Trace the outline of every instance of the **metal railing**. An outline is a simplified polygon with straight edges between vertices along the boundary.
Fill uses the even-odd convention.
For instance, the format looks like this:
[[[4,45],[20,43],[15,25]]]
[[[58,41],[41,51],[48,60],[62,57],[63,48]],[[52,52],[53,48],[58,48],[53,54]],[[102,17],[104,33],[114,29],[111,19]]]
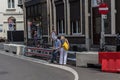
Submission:
[[[26,47],[24,55],[27,56],[38,56],[43,57],[47,60],[49,60],[51,57],[51,55],[53,51],[53,49],[48,48],[44,48],[30,47]],[[72,51],[68,51],[68,58],[66,58],[70,61],[76,61],[76,52]],[[58,57],[59,57],[59,56],[58,55]]]

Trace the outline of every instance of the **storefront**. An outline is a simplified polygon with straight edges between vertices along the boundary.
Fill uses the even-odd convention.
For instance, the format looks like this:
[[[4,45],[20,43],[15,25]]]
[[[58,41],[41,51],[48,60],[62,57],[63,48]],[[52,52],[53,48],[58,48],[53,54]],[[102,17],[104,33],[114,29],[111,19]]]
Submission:
[[[101,30],[101,16],[98,11],[98,7],[101,3],[105,2],[104,3],[108,4],[109,9],[109,13],[107,14],[107,18],[105,20],[105,32],[104,36],[105,38],[105,45],[109,48],[114,47],[116,43],[115,39],[116,33],[115,28],[116,30],[115,23],[115,13],[113,12],[111,12],[115,10],[115,5],[113,0],[65,0],[67,1],[61,0],[54,0],[51,3],[56,6],[51,6],[56,8],[53,8],[54,14],[51,14],[56,18],[52,19],[55,26],[56,24],[55,28],[57,32],[58,36],[63,35],[65,35],[68,39],[71,44],[72,50],[73,50],[75,45],[76,46],[79,48],[76,50],[81,50],[79,49],[83,47],[86,48],[88,50],[94,49],[92,48],[98,48],[94,50],[98,50],[100,48]]]
[[[115,21],[115,11],[114,13],[115,9],[115,1],[113,0],[92,0],[91,13],[91,18],[92,16],[91,21],[91,28],[90,26],[91,31],[90,34],[91,34],[90,38],[92,46],[91,44],[90,48],[91,47],[95,45],[100,45],[101,33],[101,24],[102,26],[101,19],[101,15],[98,10],[98,8],[101,3],[105,3],[107,4],[109,9],[109,13],[106,15],[106,19],[104,19],[104,31],[105,43],[104,47],[105,46],[107,50],[115,50],[116,42],[116,28],[115,24],[116,26]]]
[[[105,20],[105,35],[104,33],[105,41],[105,45],[113,49],[113,46],[116,46],[115,40],[116,32],[118,32],[119,28],[117,27],[116,29],[115,24],[115,12],[111,12],[114,11],[115,11],[115,1],[113,0],[31,0],[27,2],[26,2],[25,6],[26,6],[27,31],[27,41],[28,45],[35,45],[34,41],[35,39],[35,34],[37,34],[37,39],[38,41],[42,39],[43,39],[47,42],[45,43],[49,43],[51,42],[49,39],[49,34],[52,30],[53,26],[57,33],[58,37],[64,34],[69,41],[71,45],[71,50],[80,51],[82,50],[80,49],[87,50],[98,50],[100,47],[100,42],[101,36],[100,38],[101,32],[101,16],[98,12],[98,6],[103,2],[107,3],[109,8],[109,14],[108,12],[107,17]],[[97,49],[92,49],[94,48],[99,48]],[[117,19],[119,18],[118,16]]]
[[[43,39],[44,38],[46,38],[45,35],[48,35],[47,20],[47,16],[46,18],[47,14],[47,9],[46,5],[47,7],[46,0],[41,0],[43,1],[39,0],[30,0],[32,1],[25,2],[26,12],[26,27],[27,31],[26,29],[27,35],[27,45],[30,46],[37,46],[37,44],[41,42]]]

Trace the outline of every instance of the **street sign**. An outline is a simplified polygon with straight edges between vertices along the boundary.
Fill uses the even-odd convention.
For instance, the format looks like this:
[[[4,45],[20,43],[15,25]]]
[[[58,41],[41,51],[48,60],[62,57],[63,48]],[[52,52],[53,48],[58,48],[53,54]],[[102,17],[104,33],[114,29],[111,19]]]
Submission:
[[[105,3],[103,3],[99,5],[99,12],[101,15],[105,15],[108,14],[109,10],[108,5]]]
[[[9,30],[14,30],[13,25],[12,23],[9,23]]]
[[[105,50],[105,38],[104,33],[105,35],[105,31],[104,26],[105,28],[104,24],[104,20],[107,19],[106,13],[107,15],[109,11],[108,5],[105,3],[103,3],[99,5],[99,12],[101,15],[101,33],[100,46],[101,50]]]
[[[10,29],[13,25],[11,24],[9,24]]]

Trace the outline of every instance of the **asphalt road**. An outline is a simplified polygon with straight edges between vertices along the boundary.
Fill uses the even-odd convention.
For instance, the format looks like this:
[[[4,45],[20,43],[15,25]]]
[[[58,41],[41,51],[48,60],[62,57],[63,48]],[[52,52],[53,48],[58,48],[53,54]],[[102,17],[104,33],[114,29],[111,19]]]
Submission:
[[[0,80],[74,80],[74,75],[73,77],[72,73],[56,68],[51,67],[40,64],[34,63],[29,61],[23,60],[8,56],[1,54],[0,55]]]
[[[96,68],[85,68],[77,67],[69,66],[71,67],[77,71],[79,75],[79,80],[120,80],[120,73],[116,73],[102,72],[100,69]]]

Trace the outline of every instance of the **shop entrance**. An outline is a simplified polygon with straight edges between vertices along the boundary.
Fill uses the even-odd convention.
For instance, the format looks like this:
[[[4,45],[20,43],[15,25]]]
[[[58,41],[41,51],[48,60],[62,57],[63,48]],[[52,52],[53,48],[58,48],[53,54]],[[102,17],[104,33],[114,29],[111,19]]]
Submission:
[[[28,40],[27,45],[30,46],[36,46],[41,45],[39,44],[43,42],[41,42],[42,40],[42,30],[41,21],[39,20],[34,21],[36,20],[29,20],[28,18],[27,27],[27,36]]]
[[[93,41],[93,45],[99,45],[100,44],[100,40],[101,28],[101,16],[98,11],[98,7],[93,7],[92,10],[92,21],[93,27],[92,27]]]

